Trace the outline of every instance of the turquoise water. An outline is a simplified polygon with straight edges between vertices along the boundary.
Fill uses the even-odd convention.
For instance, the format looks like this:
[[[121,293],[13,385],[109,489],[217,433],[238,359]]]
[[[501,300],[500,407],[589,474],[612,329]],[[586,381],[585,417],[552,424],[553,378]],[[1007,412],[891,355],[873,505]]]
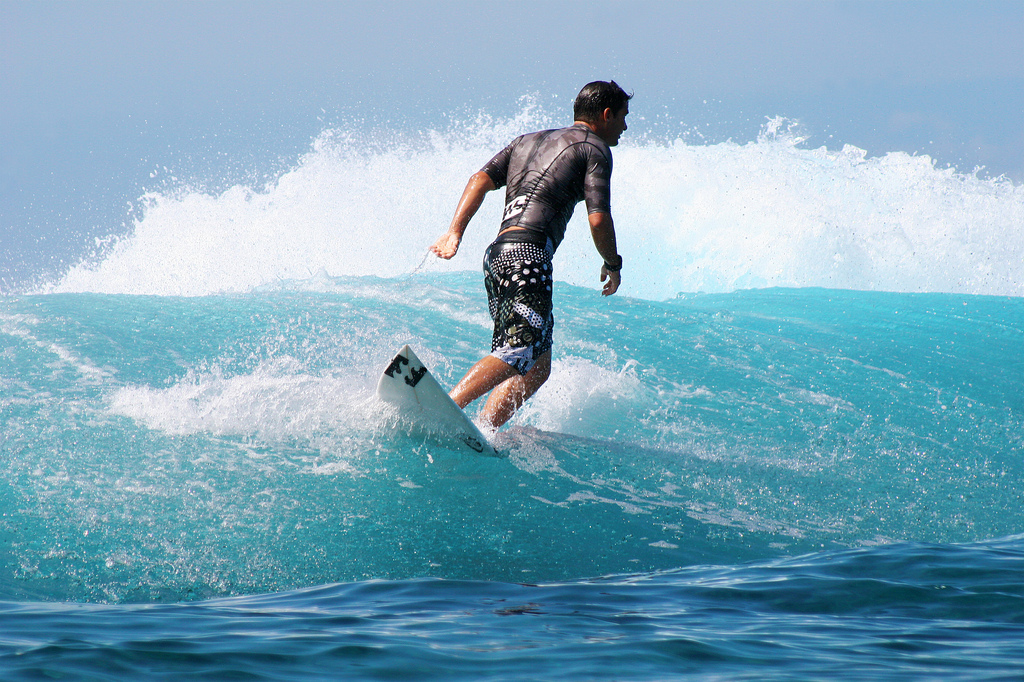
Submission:
[[[372,397],[376,378],[399,345],[409,342],[445,386],[458,379],[489,341],[482,287],[475,272],[331,278],[280,282],[246,293],[190,297],[57,293],[0,297],[0,601],[0,665],[5,679],[167,677],[277,679],[350,677],[357,679],[614,679],[999,678],[1020,670],[1024,550],[1021,533],[1024,302],[1010,297],[782,289],[684,295],[660,302],[558,284],[553,377],[509,427],[494,437],[503,459],[471,457],[393,429],[394,415]]]
[[[521,113],[506,121],[486,114],[437,132],[324,130],[300,159],[254,161],[283,170],[258,187],[163,168],[130,204],[124,226],[95,226],[93,249],[59,271],[0,286],[0,679],[455,679],[476,680],[1015,679],[1020,677],[1024,546],[1024,416],[1023,189],[1007,180],[937,168],[927,156],[807,148],[792,122],[771,118],[756,141],[701,145],[644,135],[643,111],[615,153],[614,210],[625,267],[619,295],[599,296],[596,259],[583,217],[577,214],[555,259],[555,352],[551,379],[494,440],[502,459],[471,457],[402,430],[396,415],[374,398],[375,381],[396,350],[408,342],[445,386],[453,385],[490,344],[479,260],[503,209],[500,196],[486,200],[456,259],[444,264],[423,254],[444,228],[468,177],[515,134],[563,122],[525,99]],[[31,254],[24,263],[53,261],[55,254]]]

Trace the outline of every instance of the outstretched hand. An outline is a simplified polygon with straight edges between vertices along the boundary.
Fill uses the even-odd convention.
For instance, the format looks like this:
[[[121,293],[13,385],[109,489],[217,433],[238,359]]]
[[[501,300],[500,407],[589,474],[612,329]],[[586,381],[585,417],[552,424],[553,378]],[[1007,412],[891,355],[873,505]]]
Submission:
[[[434,244],[430,246],[430,251],[434,253],[437,257],[447,260],[453,258],[458,251],[461,240],[460,236],[451,232],[445,232]]]
[[[621,284],[621,277],[619,271],[610,271],[604,266],[601,267],[601,280],[604,284],[602,291],[602,296],[608,296],[614,294]]]

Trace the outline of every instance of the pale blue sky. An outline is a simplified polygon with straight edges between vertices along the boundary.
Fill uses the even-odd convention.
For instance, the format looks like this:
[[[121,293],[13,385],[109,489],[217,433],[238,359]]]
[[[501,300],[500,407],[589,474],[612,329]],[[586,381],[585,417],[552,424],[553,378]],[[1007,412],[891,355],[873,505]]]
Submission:
[[[268,157],[286,164],[331,120],[360,118],[370,124],[419,127],[443,125],[450,114],[484,108],[497,114],[513,112],[521,95],[536,93],[566,107],[581,83],[612,77],[637,94],[631,109],[657,134],[671,124],[708,130],[709,139],[751,140],[766,117],[780,115],[801,120],[811,146],[853,144],[877,155],[892,151],[926,153],[965,172],[984,165],[989,173],[1024,181],[1024,3],[1019,0],[710,2],[557,2],[440,2],[98,1],[0,0],[0,278],[39,265],[38,251],[57,259],[72,257],[95,230],[104,234],[155,166],[229,169],[235,173],[267,172]]]

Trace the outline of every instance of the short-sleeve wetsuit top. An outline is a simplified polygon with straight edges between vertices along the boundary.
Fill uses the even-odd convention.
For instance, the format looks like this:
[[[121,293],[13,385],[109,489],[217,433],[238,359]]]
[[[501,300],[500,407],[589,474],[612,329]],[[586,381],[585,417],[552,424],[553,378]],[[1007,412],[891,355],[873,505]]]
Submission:
[[[564,237],[566,226],[578,202],[585,199],[588,213],[610,212],[610,179],[612,171],[612,156],[608,145],[584,124],[577,123],[567,128],[535,132],[518,137],[486,164],[483,169],[498,188],[506,185],[506,203],[500,230],[516,226],[530,231],[530,240],[542,245],[550,239],[552,251],[557,248]]]

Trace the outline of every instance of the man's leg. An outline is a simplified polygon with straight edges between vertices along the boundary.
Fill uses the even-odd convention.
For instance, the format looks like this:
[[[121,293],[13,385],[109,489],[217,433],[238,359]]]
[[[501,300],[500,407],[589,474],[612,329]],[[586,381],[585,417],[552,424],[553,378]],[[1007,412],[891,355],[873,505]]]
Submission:
[[[507,422],[514,414],[544,383],[550,375],[551,363],[551,353],[549,351],[540,357],[526,375],[515,374],[496,387],[489,397],[481,413],[481,420],[493,428],[498,428]]]
[[[487,393],[506,380],[519,374],[512,366],[488,354],[474,365],[451,391],[449,395],[460,407],[464,408],[478,398]]]
[[[541,356],[525,376],[520,374],[510,365],[490,355],[486,356],[475,364],[450,393],[453,400],[463,408],[489,391],[493,391],[481,413],[481,420],[493,428],[498,428],[508,421],[519,407],[540,388],[550,375],[551,355],[550,351]]]
[[[495,429],[507,422],[521,405],[540,388],[550,375],[552,318],[551,313],[551,249],[528,243],[496,243],[489,247],[484,258],[485,283],[489,312],[494,322],[492,349],[502,348],[512,362],[520,363],[526,356],[542,352],[524,376],[510,364],[492,355],[486,356],[476,363],[449,394],[459,406],[465,408],[468,404],[487,393],[492,392],[480,415],[481,421]]]

